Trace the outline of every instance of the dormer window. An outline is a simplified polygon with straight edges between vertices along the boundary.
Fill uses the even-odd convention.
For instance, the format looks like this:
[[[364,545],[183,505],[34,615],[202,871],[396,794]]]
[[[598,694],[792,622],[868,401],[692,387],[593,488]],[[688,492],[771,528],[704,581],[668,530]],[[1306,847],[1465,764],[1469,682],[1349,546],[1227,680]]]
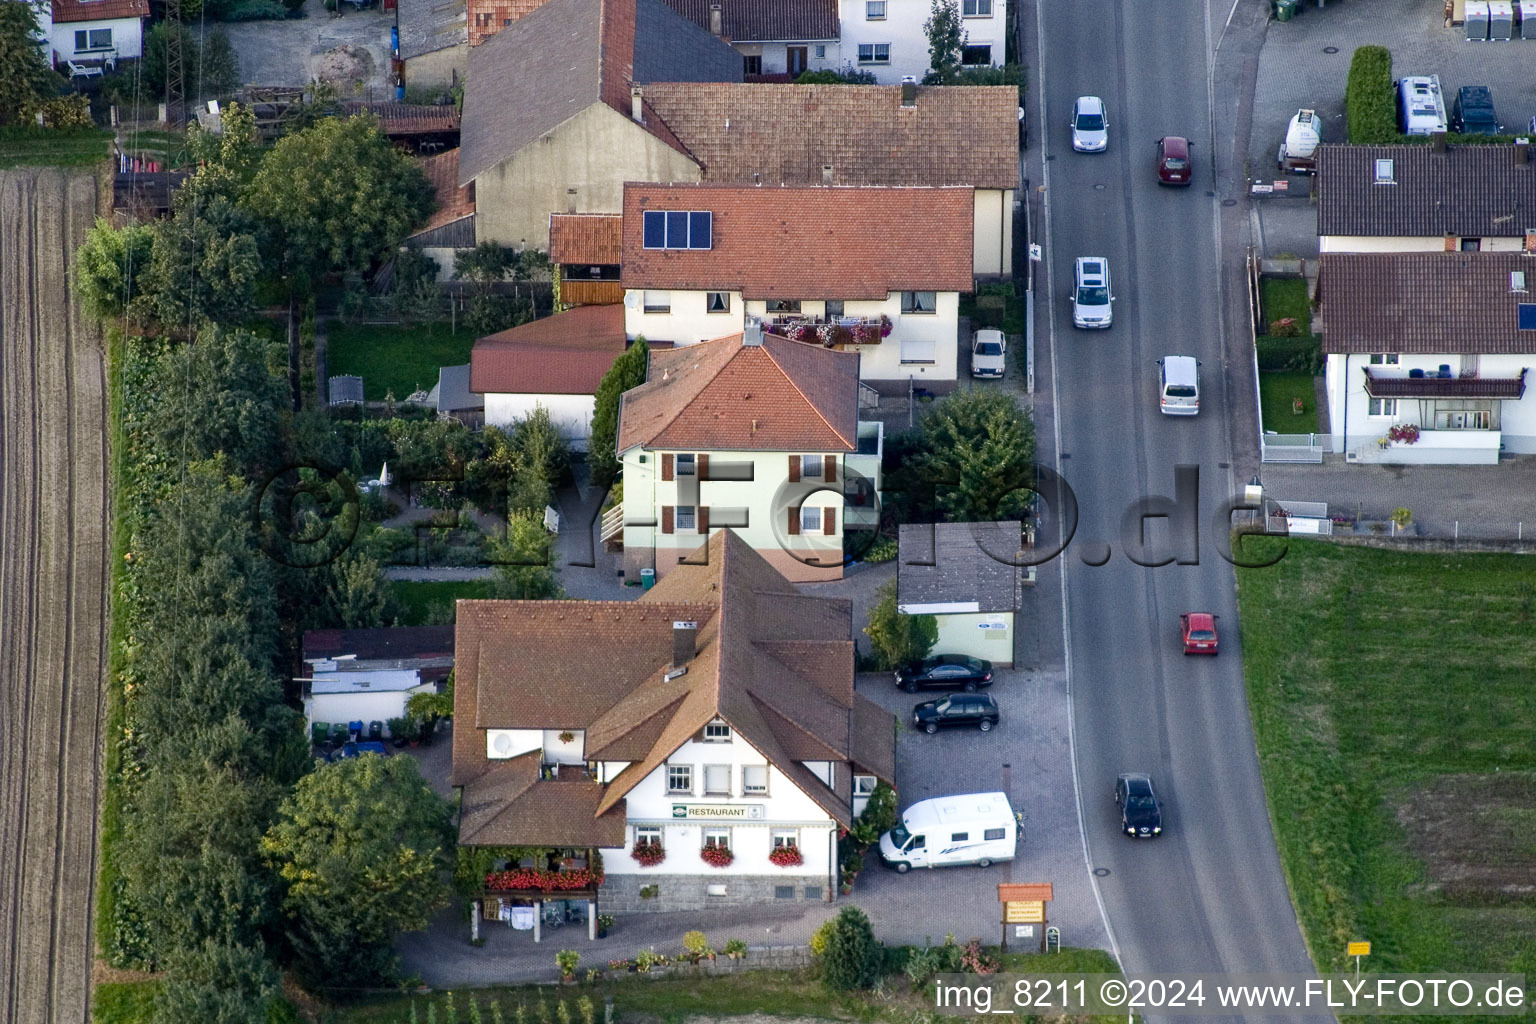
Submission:
[[[1511,271],[1509,276],[1510,284],[1510,290],[1513,292],[1524,292],[1527,290],[1526,281],[1526,273],[1523,271]]]
[[[1374,163],[1376,184],[1394,184],[1394,168],[1392,159],[1376,159]]]
[[[706,742],[731,742],[731,730],[728,724],[717,720],[706,725],[703,732],[703,737]]]

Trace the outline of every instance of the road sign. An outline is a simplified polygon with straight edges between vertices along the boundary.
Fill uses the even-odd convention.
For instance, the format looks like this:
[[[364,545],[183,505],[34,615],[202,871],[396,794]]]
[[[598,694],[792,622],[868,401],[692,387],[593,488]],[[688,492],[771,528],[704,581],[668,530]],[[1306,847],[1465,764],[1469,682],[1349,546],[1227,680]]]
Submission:
[[[1350,941],[1347,947],[1347,955],[1352,956],[1366,956],[1371,954],[1371,943],[1368,941]]]
[[[1044,923],[1044,901],[1034,901],[1013,901],[1005,904],[1005,923]]]
[[[1042,258],[1042,247],[1038,244],[1031,244],[1029,247],[1029,259],[1033,262],[1039,262]]]
[[[1034,934],[1034,929],[1033,925],[1016,925],[1014,929],[1014,938],[1031,938]]]

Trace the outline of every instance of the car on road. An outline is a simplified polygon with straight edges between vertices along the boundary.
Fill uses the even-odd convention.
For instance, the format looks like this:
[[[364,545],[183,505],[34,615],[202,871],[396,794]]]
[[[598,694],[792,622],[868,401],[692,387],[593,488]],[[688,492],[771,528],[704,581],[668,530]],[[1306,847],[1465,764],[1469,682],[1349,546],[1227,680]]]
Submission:
[[[1192,166],[1189,153],[1189,143],[1186,138],[1177,136],[1165,136],[1156,142],[1156,164],[1158,180],[1161,184],[1188,186],[1192,180]]]
[[[1150,775],[1143,773],[1124,773],[1117,777],[1115,788],[1115,801],[1121,812],[1121,829],[1124,834],[1139,838],[1152,838],[1162,832],[1160,806]]]
[[[1100,257],[1080,257],[1075,260],[1073,290],[1071,295],[1073,326],[1085,329],[1108,329],[1112,324],[1112,309],[1114,298],[1112,293],[1107,259]]]
[[[960,654],[940,654],[902,666],[895,671],[897,687],[910,692],[921,688],[930,689],[962,690],[973,693],[977,688],[990,686],[993,678],[992,662]]]
[[[1159,376],[1158,383],[1160,411],[1166,415],[1195,416],[1199,411],[1198,359],[1188,356],[1167,356],[1159,361]]]
[[[921,703],[915,706],[913,712],[913,726],[929,734],[934,734],[941,728],[956,726],[974,726],[985,732],[990,730],[999,722],[999,711],[994,698],[987,694],[965,693],[950,693],[942,698]]]
[[[974,378],[1002,378],[1005,372],[1006,356],[1006,340],[1002,331],[995,329],[982,329],[974,332],[971,350],[971,373]]]
[[[1180,615],[1182,641],[1185,654],[1219,654],[1219,641],[1215,614],[1200,612],[1188,612]]]
[[[1072,146],[1075,151],[1087,153],[1104,152],[1107,148],[1107,116],[1103,100],[1096,96],[1081,96],[1074,102],[1071,122]]]

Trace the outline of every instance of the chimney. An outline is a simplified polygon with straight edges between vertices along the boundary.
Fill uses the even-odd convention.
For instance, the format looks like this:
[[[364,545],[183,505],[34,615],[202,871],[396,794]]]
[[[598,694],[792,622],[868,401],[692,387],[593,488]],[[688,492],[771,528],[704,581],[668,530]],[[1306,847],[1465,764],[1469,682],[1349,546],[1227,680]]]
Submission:
[[[1513,153],[1516,166],[1523,167],[1528,166],[1530,157],[1529,156],[1530,142],[1529,138],[1523,137],[1519,137],[1514,140]]]
[[[744,326],[743,333],[743,347],[761,347],[763,340],[761,322],[754,317],[748,319]]]
[[[575,214],[577,211],[577,189],[573,188],[566,189],[567,207],[567,214]]]
[[[673,621],[673,644],[672,669],[674,673],[681,669],[686,670],[686,666],[693,659],[696,649],[697,621]],[[669,677],[674,674],[669,672]]]
[[[833,165],[829,164],[822,165],[822,180],[824,185],[833,185]]]
[[[632,110],[632,116],[633,120],[639,123],[644,123],[642,88],[638,86],[631,86]]]
[[[1436,153],[1445,153],[1447,149],[1447,136],[1445,132],[1432,132],[1431,139],[1432,150]]]
[[[908,75],[902,77],[901,88],[901,107],[914,107],[916,102],[917,82],[916,77]]]
[[[710,5],[710,32],[717,37],[721,37],[723,32],[721,6],[718,2]]]

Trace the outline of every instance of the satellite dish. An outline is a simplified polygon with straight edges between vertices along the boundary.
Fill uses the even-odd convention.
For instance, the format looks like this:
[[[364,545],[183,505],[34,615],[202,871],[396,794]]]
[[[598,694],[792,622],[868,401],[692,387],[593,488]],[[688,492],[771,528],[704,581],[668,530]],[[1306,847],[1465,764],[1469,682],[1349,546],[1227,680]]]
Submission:
[[[512,746],[511,737],[504,733],[501,733],[496,736],[492,742],[492,748],[497,755],[509,756]]]
[[[627,309],[639,309],[641,302],[641,295],[636,291],[630,290],[625,292],[624,304]]]

